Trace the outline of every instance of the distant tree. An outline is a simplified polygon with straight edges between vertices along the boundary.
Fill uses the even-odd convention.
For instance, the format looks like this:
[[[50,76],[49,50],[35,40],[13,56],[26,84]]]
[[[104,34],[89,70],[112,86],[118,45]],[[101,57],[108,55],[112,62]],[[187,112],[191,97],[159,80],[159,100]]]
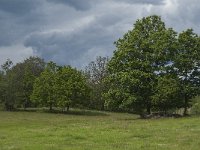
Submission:
[[[14,108],[15,103],[15,99],[13,95],[14,90],[13,86],[14,88],[14,83],[12,82],[13,74],[11,71],[13,64],[11,60],[9,59],[7,59],[7,60],[1,67],[3,71],[1,73],[1,82],[0,84],[1,88],[0,86],[1,92],[1,101],[3,104],[6,110],[13,110]]]
[[[18,97],[18,100],[20,97],[19,104],[22,105],[24,108],[29,107],[30,107],[32,103],[31,102],[30,97],[33,91],[33,87],[35,79],[39,76],[39,74],[36,76],[32,73],[30,69],[25,68],[25,71],[23,76],[23,80],[21,84],[22,84],[22,90],[20,95],[22,96]]]
[[[1,94],[1,99],[2,103],[4,103],[6,109],[9,110],[13,109],[18,106],[19,107],[23,106],[25,109],[27,106],[31,106],[30,98],[31,92],[32,94],[33,85],[35,78],[40,75],[40,74],[44,69],[45,62],[40,58],[38,57],[28,57],[30,58],[26,59],[22,62],[18,63],[15,65],[13,65],[12,61],[8,59],[2,66],[2,72],[0,84]]]
[[[65,109],[66,107],[68,111],[69,109],[69,107],[73,107],[80,106],[80,105],[84,106],[88,105],[90,90],[87,84],[85,76],[79,71],[69,66],[64,66],[58,71],[56,75],[55,86],[56,97],[57,105],[62,108]]]
[[[2,85],[3,81],[2,83],[3,79],[3,71],[0,71],[0,106],[3,102],[3,87],[2,89],[3,86]]]
[[[107,69],[108,57],[104,57],[98,56],[95,61],[90,62],[86,68],[85,67],[85,72],[88,79],[89,86],[90,86],[92,90],[91,94],[90,107],[101,110],[104,110],[104,104],[105,102],[103,98],[103,92],[105,91],[106,85],[104,82],[104,80],[107,75]]]
[[[49,62],[46,67],[44,71],[41,73],[39,77],[35,79],[34,85],[33,87],[33,91],[30,97],[31,101],[36,104],[39,105],[44,106],[48,106],[50,111],[52,111],[53,107],[54,106],[56,105],[56,101],[55,84],[55,80],[56,74],[58,70],[58,66],[53,62]]]
[[[178,39],[178,45],[176,57],[174,57],[174,62],[173,66],[176,74],[179,78],[181,82],[180,86],[182,90],[182,96],[184,101],[183,103],[184,111],[184,115],[188,114],[187,113],[187,109],[190,105],[190,103],[191,99],[195,97],[198,93],[199,89],[200,80],[199,76],[200,72],[200,37],[196,34],[194,33],[192,29],[189,29],[179,34]]]
[[[63,111],[66,107],[68,111],[71,105],[72,106],[83,105],[83,106],[87,105],[89,97],[89,92],[90,92],[86,82],[86,79],[81,72],[69,66],[60,67],[55,64],[56,63],[50,62],[49,61],[46,68],[41,74],[35,81],[32,95],[31,96],[31,101],[41,106],[48,106],[51,111],[53,107],[53,106],[57,106],[63,108]]]
[[[33,84],[36,77],[38,77],[43,70],[44,70],[45,64],[44,60],[38,57],[29,57],[22,62],[18,63],[12,67],[12,68],[10,71],[12,74],[13,75],[10,81],[13,85],[12,87],[13,89],[13,93],[11,93],[13,96],[16,102],[16,104],[18,107],[22,107],[23,106],[24,108],[32,106],[31,105],[30,96],[32,92],[33,88]]]
[[[167,71],[164,69],[171,61],[173,52],[176,48],[176,33],[170,28],[166,30],[164,22],[162,22],[160,17],[156,16],[150,16],[136,21],[134,28],[124,35],[124,37],[115,42],[117,49],[114,53],[114,55],[108,64],[108,69],[109,75],[106,80],[108,84],[110,84],[109,90],[104,94],[106,99],[106,106],[111,109],[120,109],[132,111],[141,114],[145,113],[146,108],[146,113],[150,114],[152,106],[152,96],[154,95],[154,91],[156,87],[157,79],[157,74],[163,71]]]

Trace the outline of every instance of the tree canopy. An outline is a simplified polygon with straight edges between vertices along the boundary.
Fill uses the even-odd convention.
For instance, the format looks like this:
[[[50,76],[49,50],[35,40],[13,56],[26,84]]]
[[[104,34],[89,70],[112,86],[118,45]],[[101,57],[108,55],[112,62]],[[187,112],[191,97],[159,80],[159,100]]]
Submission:
[[[73,107],[84,107],[101,110],[127,111],[136,113],[142,115],[150,114],[153,112],[162,112],[166,113],[171,110],[182,109],[185,116],[189,108],[193,104],[192,99],[200,95],[200,36],[191,29],[187,29],[179,33],[175,32],[173,28],[168,28],[159,16],[154,15],[145,17],[136,21],[132,29],[125,33],[123,37],[114,42],[116,49],[111,58],[99,56],[87,65],[84,71],[79,70],[70,66],[60,66],[53,62],[46,63],[44,60],[38,57],[30,57],[22,62],[13,65],[12,61],[8,59],[1,67],[0,76],[0,101],[8,111],[20,107],[47,107],[51,110],[55,107],[59,107],[63,110]],[[196,112],[197,107],[194,107]]]
[[[175,104],[179,105],[174,107],[179,107],[181,104],[174,101],[179,101],[180,97],[187,96],[182,104],[187,108],[188,106],[188,99],[192,98],[195,94],[192,90],[194,85],[196,85],[198,79],[196,75],[199,71],[198,62],[200,54],[199,45],[199,37],[190,30],[188,30],[178,35],[172,28],[166,28],[164,23],[159,16],[149,16],[136,21],[133,29],[129,31],[121,38],[117,41],[115,43],[117,49],[114,51],[114,55],[108,65],[109,77],[108,75],[107,82],[111,84],[109,89],[105,94],[106,102],[106,106],[111,109],[127,109],[136,112],[140,114],[145,112],[144,109],[149,114],[151,113],[151,109],[156,107],[155,102],[156,104],[164,102],[164,110],[168,107],[167,103],[171,105]],[[170,76],[169,80],[165,77]],[[182,89],[178,89],[179,85]],[[155,97],[159,98],[155,101]],[[171,90],[166,93],[170,88]],[[195,84],[191,82],[196,82]]]
[[[31,98],[33,102],[42,106],[48,106],[52,111],[52,107],[58,106],[64,109],[67,108],[67,111],[68,110],[70,106],[74,106],[81,105],[83,106],[87,104],[87,100],[89,99],[89,94],[90,90],[88,86],[87,87],[86,79],[81,72],[68,66],[60,67],[55,65],[57,64],[50,62],[49,64],[48,62],[46,69],[41,74],[35,81],[33,91]]]

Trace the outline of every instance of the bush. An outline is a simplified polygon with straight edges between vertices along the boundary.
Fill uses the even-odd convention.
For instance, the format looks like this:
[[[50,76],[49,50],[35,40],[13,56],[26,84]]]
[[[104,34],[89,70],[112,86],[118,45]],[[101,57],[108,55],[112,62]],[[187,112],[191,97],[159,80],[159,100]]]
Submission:
[[[3,106],[4,105],[0,103],[0,111],[4,109]]]
[[[199,115],[200,113],[200,96],[196,96],[198,97],[195,97],[192,101],[191,114]]]

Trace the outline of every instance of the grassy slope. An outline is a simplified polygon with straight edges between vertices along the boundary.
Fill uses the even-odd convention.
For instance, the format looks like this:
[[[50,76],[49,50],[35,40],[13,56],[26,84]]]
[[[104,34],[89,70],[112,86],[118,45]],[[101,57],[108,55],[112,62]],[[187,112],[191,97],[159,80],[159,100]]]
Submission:
[[[122,149],[120,150],[150,149],[154,150],[158,149],[189,150],[199,150],[200,144],[200,118],[163,119],[153,120],[144,120],[136,119],[136,116],[128,114],[116,113],[107,113],[107,115],[98,113],[85,113],[85,115],[78,115],[54,114],[34,112],[0,112],[0,150],[107,150],[115,150]]]

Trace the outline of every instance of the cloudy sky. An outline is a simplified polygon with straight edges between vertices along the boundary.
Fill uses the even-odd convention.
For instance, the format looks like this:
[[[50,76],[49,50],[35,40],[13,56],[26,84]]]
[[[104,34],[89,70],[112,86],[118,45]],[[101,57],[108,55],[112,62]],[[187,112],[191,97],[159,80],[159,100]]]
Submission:
[[[68,64],[81,69],[98,56],[112,56],[112,53],[115,48],[113,43],[125,33],[132,28],[135,21],[143,17],[155,14],[161,16],[167,27],[172,27],[179,32],[188,28],[193,28],[196,33],[200,34],[200,0],[0,0],[0,64],[3,64],[8,57],[15,63],[21,61],[25,58],[35,55],[39,56],[48,61],[52,60],[59,64]]]

